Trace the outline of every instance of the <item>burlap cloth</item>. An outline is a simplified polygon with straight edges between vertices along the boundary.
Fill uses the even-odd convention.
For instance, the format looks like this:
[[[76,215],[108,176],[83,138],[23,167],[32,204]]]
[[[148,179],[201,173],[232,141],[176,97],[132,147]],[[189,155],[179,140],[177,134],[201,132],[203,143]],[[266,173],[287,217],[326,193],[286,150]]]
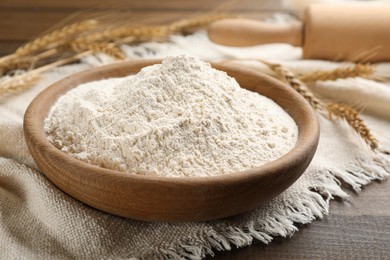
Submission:
[[[308,223],[328,212],[328,201],[335,196],[346,197],[347,193],[340,188],[340,180],[357,190],[374,179],[381,179],[389,174],[390,166],[389,158],[381,152],[372,152],[364,142],[344,123],[335,123],[320,117],[321,135],[318,150],[309,168],[293,186],[272,201],[248,213],[225,219],[209,222],[174,224],[140,222],[107,214],[82,204],[59,190],[39,172],[30,155],[25,144],[22,125],[24,112],[29,103],[39,92],[50,84],[69,74],[111,61],[106,56],[89,56],[81,64],[65,66],[45,73],[41,81],[31,89],[15,96],[2,98],[0,104],[0,258],[5,259],[80,259],[178,258],[200,259],[216,250],[223,250],[250,245],[255,238],[267,244],[275,236],[290,236],[298,229],[294,223]],[[148,43],[135,47],[123,46],[129,58],[151,58],[182,53],[197,55],[206,60],[241,58],[261,58],[279,62],[297,72],[334,68],[345,65],[323,61],[300,61],[301,50],[287,45],[276,44],[247,48],[227,48],[214,45],[208,41],[204,31],[188,36],[172,36],[172,43]],[[390,88],[388,83],[359,78],[320,82],[313,87],[328,98],[336,98],[363,107],[372,115],[364,117],[379,141],[381,149],[389,148],[390,134]],[[245,60],[233,62],[237,65],[268,72],[259,62]],[[390,76],[390,64],[378,64],[377,76]]]

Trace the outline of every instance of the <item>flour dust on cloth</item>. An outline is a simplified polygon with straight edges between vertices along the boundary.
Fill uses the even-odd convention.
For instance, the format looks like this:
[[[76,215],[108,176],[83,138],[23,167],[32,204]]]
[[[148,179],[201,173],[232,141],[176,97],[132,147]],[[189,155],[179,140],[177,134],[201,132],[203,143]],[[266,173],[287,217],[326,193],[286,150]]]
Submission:
[[[44,88],[67,75],[111,61],[104,55],[86,57],[81,64],[65,66],[45,73],[41,81],[33,88],[21,94],[1,99],[0,107],[0,255],[5,259],[23,258],[28,259],[100,259],[104,258],[117,259],[200,259],[217,251],[250,245],[254,239],[269,243],[274,236],[291,236],[297,229],[296,223],[308,223],[328,212],[329,200],[335,197],[346,197],[347,193],[340,188],[340,179],[356,190],[373,180],[381,179],[387,176],[390,170],[390,160],[381,152],[372,152],[364,142],[343,122],[332,122],[319,116],[321,135],[317,152],[309,167],[299,180],[283,193],[271,201],[249,212],[234,217],[208,222],[174,224],[141,222],[118,217],[98,211],[75,200],[57,189],[39,170],[31,158],[24,141],[22,124],[24,111],[32,99]],[[275,62],[279,62],[293,70],[300,71],[329,68],[346,65],[322,61],[300,61],[301,50],[287,45],[277,44],[267,45],[250,48],[230,48],[217,46],[209,42],[204,31],[188,36],[173,36],[170,43],[146,43],[135,47],[122,46],[129,58],[159,58],[169,55],[187,54],[194,55],[206,60],[213,60],[238,58],[242,59],[265,58]],[[379,83],[366,79],[348,79],[331,83],[323,82],[316,87],[327,89],[327,94],[349,100],[364,95],[366,102],[365,106],[370,113],[365,118],[373,132],[378,137],[381,149],[390,147],[390,118],[382,116],[390,114],[390,88],[383,82]],[[260,63],[248,60],[240,60],[237,65],[268,72]],[[390,76],[389,64],[378,64],[378,70]],[[354,86],[353,96],[352,91],[350,85]],[[379,110],[378,101],[382,104]]]

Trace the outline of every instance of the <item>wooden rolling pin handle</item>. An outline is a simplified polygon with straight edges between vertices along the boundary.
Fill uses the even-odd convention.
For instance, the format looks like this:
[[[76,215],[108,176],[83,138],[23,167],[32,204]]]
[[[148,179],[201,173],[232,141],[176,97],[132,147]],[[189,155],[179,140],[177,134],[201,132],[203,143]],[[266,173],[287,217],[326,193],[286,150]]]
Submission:
[[[229,46],[235,46],[240,47],[271,43],[287,43],[296,46],[302,46],[302,37],[303,25],[299,22],[284,24],[271,24],[249,19],[238,18],[236,19],[226,19],[214,22],[208,28],[208,36],[210,40],[218,44]]]

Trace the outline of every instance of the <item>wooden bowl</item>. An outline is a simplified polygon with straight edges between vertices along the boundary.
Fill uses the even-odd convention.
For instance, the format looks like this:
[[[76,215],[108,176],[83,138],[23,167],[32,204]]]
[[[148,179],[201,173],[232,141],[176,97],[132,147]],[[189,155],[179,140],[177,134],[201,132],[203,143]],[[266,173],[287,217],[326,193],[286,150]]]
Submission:
[[[32,102],[25,113],[24,122],[24,131],[27,144],[34,160],[45,175],[59,188],[71,196],[95,208],[120,216],[139,220],[176,222],[180,221],[202,221],[216,219],[230,216],[250,210],[278,195],[296,181],[308,166],[316,150],[319,137],[319,127],[315,114],[307,102],[291,88],[261,73],[231,67],[219,64],[212,64],[214,68],[225,71],[237,80],[241,87],[257,92],[272,99],[287,111],[297,124],[299,132],[297,145],[285,155],[278,159],[255,169],[218,176],[181,178],[134,175],[98,167],[78,160],[60,151],[48,141],[44,131],[44,121],[51,107],[61,95],[83,83],[113,77],[121,77],[138,72],[141,68],[162,61],[150,60],[143,60],[118,63],[93,69],[72,75],[57,82],[40,93]]]

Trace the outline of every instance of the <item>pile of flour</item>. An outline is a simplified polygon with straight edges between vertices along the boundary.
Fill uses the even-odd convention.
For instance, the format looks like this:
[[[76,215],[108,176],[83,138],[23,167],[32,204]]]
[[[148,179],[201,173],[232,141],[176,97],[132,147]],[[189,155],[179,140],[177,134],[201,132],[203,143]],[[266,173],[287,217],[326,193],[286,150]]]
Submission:
[[[218,175],[257,167],[280,157],[293,148],[297,141],[298,131],[295,122],[284,110],[268,98],[241,88],[236,81],[224,72],[214,69],[208,64],[194,57],[180,56],[165,58],[162,63],[144,68],[138,74],[122,78],[115,78],[82,84],[60,97],[45,120],[45,130],[49,140],[59,149],[82,161],[106,168],[135,174],[169,176],[177,177]]]

